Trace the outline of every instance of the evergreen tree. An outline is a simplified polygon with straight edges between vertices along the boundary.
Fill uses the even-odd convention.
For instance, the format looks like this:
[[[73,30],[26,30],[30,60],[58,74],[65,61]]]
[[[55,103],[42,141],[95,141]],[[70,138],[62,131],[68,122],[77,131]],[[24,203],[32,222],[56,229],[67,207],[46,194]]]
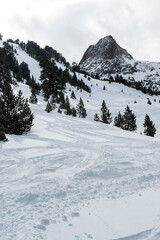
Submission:
[[[83,100],[80,98],[80,99],[79,103],[78,103],[76,108],[78,116],[81,118],[85,118],[87,115],[86,110],[84,106]]]
[[[143,123],[144,129],[144,133],[145,135],[154,137],[155,133],[156,133],[156,129],[154,124],[153,123],[150,119],[150,117],[146,114],[144,121],[144,125]]]
[[[129,107],[128,104],[127,106],[124,113],[123,120],[123,129],[126,130],[131,131],[135,131],[137,128],[136,121],[136,117],[132,111]]]
[[[111,113],[110,112],[106,105],[105,101],[103,99],[101,110],[102,112],[101,119],[103,123],[110,124],[112,121]]]
[[[77,112],[75,108],[73,107],[71,110],[71,112],[72,116],[76,117],[77,116]]]
[[[30,97],[29,102],[33,104],[36,104],[38,100],[37,98],[34,90],[33,89]]]
[[[65,109],[66,109],[64,113],[67,115],[71,115],[72,112],[71,111],[70,104],[68,96],[66,96],[65,105]]]
[[[9,84],[7,84],[0,97],[0,124],[2,124],[4,128],[4,132],[7,133],[20,135],[27,132],[31,130],[33,119],[34,118],[29,107],[28,100],[23,98],[21,90],[16,97],[13,93],[13,90]]]
[[[65,99],[63,91],[62,93],[61,91],[59,97],[60,107],[61,109],[65,109]]]
[[[97,113],[94,115],[94,121],[100,121],[100,119]]]
[[[151,105],[152,104],[149,98],[147,98],[147,104]]]
[[[104,84],[103,90],[106,90],[106,88]]]
[[[71,94],[71,96],[69,96],[73,99],[77,99],[76,98],[74,91],[72,91]]]
[[[123,123],[124,125],[123,120],[124,122],[123,118],[123,117],[120,112],[119,112],[117,116],[115,117],[114,122],[114,126],[121,128],[123,128]]]
[[[48,101],[46,107],[45,111],[49,113],[50,112],[53,110],[53,105],[49,102],[51,101]]]
[[[6,137],[4,128],[2,124],[0,124],[0,141],[7,141],[8,139]]]
[[[60,107],[59,105],[58,110],[57,112],[61,114],[62,112]]]

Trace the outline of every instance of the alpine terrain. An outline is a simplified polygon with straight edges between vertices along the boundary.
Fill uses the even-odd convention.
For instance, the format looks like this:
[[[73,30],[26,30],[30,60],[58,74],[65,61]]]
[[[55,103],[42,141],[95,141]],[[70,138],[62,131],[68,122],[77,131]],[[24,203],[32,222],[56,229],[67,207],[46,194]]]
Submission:
[[[10,39],[4,41],[0,34],[0,193],[0,240],[7,240],[130,240],[160,240],[160,119],[160,103],[159,84],[160,64],[147,62],[135,61],[127,51],[119,46],[111,36],[103,38],[95,46],[90,46],[84,55],[79,65],[75,64],[71,65],[63,56],[50,46],[41,47],[34,41],[23,42]]]

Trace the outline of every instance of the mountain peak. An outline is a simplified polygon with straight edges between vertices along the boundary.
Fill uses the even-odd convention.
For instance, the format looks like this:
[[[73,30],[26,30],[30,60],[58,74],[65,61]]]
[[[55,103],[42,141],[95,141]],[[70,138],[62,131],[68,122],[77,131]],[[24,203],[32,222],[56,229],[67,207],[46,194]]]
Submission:
[[[119,46],[114,38],[110,35],[100,39],[95,45],[91,45],[86,51],[82,59],[79,64],[82,69],[91,73],[99,73],[101,76],[104,72],[104,68],[105,68],[105,72],[112,73],[116,73],[120,71],[123,64],[124,65],[128,60],[132,60],[133,58],[126,50]]]

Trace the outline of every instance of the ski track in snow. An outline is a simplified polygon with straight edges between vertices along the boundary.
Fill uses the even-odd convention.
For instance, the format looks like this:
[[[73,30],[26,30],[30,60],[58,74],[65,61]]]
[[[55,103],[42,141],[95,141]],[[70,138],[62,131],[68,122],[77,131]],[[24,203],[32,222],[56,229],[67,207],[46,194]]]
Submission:
[[[160,147],[159,130],[155,139],[139,134],[146,111],[153,114],[153,118],[158,125],[159,104],[157,100],[152,107],[145,104],[147,96],[126,87],[92,80],[93,88],[93,93],[88,102],[89,93],[77,91],[73,87],[67,86],[66,94],[70,94],[70,89],[74,89],[77,96],[76,100],[69,99],[73,106],[77,104],[80,95],[84,100],[88,115],[86,119],[75,118],[54,112],[48,114],[44,111],[46,103],[39,97],[38,105],[30,105],[35,115],[34,125],[31,132],[27,135],[17,136],[8,135],[9,141],[5,143],[0,143],[1,152],[0,163],[0,240],[84,240],[88,239],[101,240],[130,240],[141,239],[156,240],[160,239],[158,222],[160,209],[158,202],[160,195],[160,156],[159,151]],[[138,124],[137,133],[132,133],[104,124],[92,121],[94,114],[100,108],[102,99],[106,99],[114,115],[125,107],[128,102],[137,116]],[[22,90],[27,98],[30,93],[29,89],[21,83],[14,91]],[[107,88],[107,92],[102,92],[102,88],[105,83]],[[132,104],[137,98],[138,105]],[[122,87],[124,90],[124,94],[120,92]],[[119,103],[113,100],[120,99]]]

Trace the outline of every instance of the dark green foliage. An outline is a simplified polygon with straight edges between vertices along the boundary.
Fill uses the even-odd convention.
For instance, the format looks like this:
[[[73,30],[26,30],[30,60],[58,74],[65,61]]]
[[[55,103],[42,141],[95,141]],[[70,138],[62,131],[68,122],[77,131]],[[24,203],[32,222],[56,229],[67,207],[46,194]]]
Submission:
[[[54,59],[55,60],[58,62],[62,63],[67,67],[69,67],[69,64],[63,56],[51,47],[47,46],[46,45],[44,49],[42,49],[36,42],[32,41],[28,41],[26,45],[25,44],[25,48],[28,54],[32,57],[40,62],[40,65],[44,65],[46,61],[50,61]],[[23,46],[24,48],[24,43]]]
[[[68,96],[66,96],[65,103],[65,112],[63,112],[67,115],[71,115],[72,113],[70,106],[70,104]]]
[[[29,81],[30,79],[30,71],[28,67],[28,64],[24,62],[22,62],[19,66],[18,78],[22,80],[23,82],[24,80]]]
[[[106,87],[104,85],[103,90],[106,90]]]
[[[95,76],[96,79],[100,79],[98,72]]]
[[[135,131],[137,129],[136,120],[136,116],[135,116],[133,112],[132,114],[132,109],[131,111],[128,105],[127,106],[124,113],[123,118],[123,129],[126,130],[131,131]]]
[[[5,136],[5,131],[3,126],[0,122],[0,141],[7,141],[6,134]]]
[[[80,80],[77,79],[77,76],[75,72],[74,73],[72,78],[71,76],[69,81],[71,85],[76,86],[77,86],[78,91],[80,89],[82,89],[90,93],[91,93],[91,88],[87,85],[84,83],[82,79]]]
[[[46,62],[44,67],[43,68],[41,72],[41,76],[40,78],[42,82],[42,88],[45,100],[48,100],[51,95],[54,95],[56,98],[65,87],[65,83],[66,83],[64,79],[63,78],[63,82],[61,76],[58,76],[58,69],[54,62],[55,61],[49,62],[50,61]]]
[[[69,96],[73,99],[77,99],[76,98],[74,91],[72,91],[71,94],[71,96]]]
[[[30,103],[35,104],[37,103],[38,99],[37,98],[34,90],[33,89],[30,97],[29,100]]]
[[[12,71],[14,76],[16,76],[16,75],[18,72],[18,62],[15,57],[14,54],[13,46],[11,46],[8,42],[4,42],[3,44],[4,46],[5,62],[4,62],[8,68]]]
[[[57,112],[61,114],[62,112],[60,107],[59,105],[58,110]]]
[[[147,104],[151,105],[152,104],[149,98],[147,98]]]
[[[103,123],[110,124],[112,121],[111,113],[110,112],[106,105],[105,101],[103,99],[101,110],[102,112],[101,119]]]
[[[35,81],[34,77],[32,76],[33,77],[26,80],[26,84],[30,86],[31,90],[34,91],[35,94],[39,94],[41,89],[41,85]]]
[[[81,118],[85,118],[87,115],[86,110],[84,106],[83,100],[80,98],[80,99],[79,103],[78,103],[76,108],[78,116]]]
[[[97,113],[94,115],[94,121],[100,121],[100,119]]]
[[[154,137],[155,133],[156,133],[156,129],[154,124],[153,123],[150,119],[150,117],[146,114],[144,121],[144,125],[143,123],[144,129],[144,133],[145,135]]]
[[[75,108],[73,107],[71,110],[71,115],[75,117],[77,116],[77,112]]]
[[[2,91],[2,90],[8,82],[9,85],[12,81],[9,69],[8,68],[6,65],[0,62],[0,91]],[[1,57],[1,50],[0,52],[0,59]]]
[[[31,130],[33,119],[34,118],[29,107],[28,100],[23,98],[21,90],[16,97],[13,93],[13,90],[9,84],[7,84],[3,90],[2,94],[0,97],[0,124],[2,124],[4,128],[4,132],[6,133],[13,134],[22,135],[20,134],[26,133]]]
[[[124,119],[120,112],[119,112],[117,116],[115,117],[114,122],[114,126],[121,128],[123,128],[124,123]]]
[[[45,111],[49,113],[53,110],[53,107],[52,102],[51,104],[48,100]]]

